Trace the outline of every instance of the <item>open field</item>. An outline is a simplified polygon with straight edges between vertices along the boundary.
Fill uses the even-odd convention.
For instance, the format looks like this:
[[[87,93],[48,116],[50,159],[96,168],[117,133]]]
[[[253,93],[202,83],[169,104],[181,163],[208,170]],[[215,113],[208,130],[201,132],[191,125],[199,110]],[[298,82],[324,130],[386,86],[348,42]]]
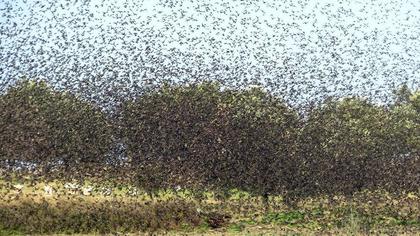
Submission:
[[[0,216],[0,235],[27,234],[102,234],[110,233],[141,234],[195,235],[199,234],[214,235],[315,235],[323,234],[336,235],[382,234],[387,235],[418,235],[420,231],[420,199],[418,193],[409,193],[399,196],[393,196],[384,192],[367,192],[359,193],[350,198],[344,196],[308,198],[300,201],[293,208],[284,204],[280,196],[271,197],[268,206],[264,205],[261,197],[251,195],[245,192],[232,190],[223,197],[210,191],[199,194],[184,190],[162,190],[151,196],[140,190],[135,191],[129,186],[107,189],[112,193],[106,195],[99,191],[102,187],[86,184],[79,189],[95,186],[90,193],[72,192],[58,183],[31,183],[27,182],[13,183],[3,181],[1,185]],[[54,188],[54,193],[49,193],[44,190],[47,185]]]

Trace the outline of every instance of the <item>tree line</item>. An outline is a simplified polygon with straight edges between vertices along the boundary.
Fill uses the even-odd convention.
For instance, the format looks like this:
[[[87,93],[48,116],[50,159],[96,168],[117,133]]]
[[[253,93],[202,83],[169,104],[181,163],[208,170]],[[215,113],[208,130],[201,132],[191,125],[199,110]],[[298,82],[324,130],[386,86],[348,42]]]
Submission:
[[[305,117],[300,116],[297,110],[289,106],[283,100],[256,87],[242,90],[222,89],[218,83],[207,82],[185,85],[173,85],[165,84],[133,99],[126,100],[118,107],[116,116],[110,116],[93,103],[82,100],[73,94],[54,90],[44,81],[23,80],[0,96],[0,162],[3,174],[18,174],[26,173],[43,178],[82,178],[89,176],[123,177],[150,192],[164,188],[182,187],[200,191],[212,190],[222,192],[234,188],[265,196],[282,193],[289,201],[302,197],[323,194],[350,194],[367,189],[373,190],[380,189],[396,193],[419,190],[420,176],[420,91],[411,91],[405,86],[395,91],[396,101],[388,106],[374,104],[360,97],[350,97],[325,100],[322,104],[313,107]],[[124,145],[125,156],[116,155],[116,145]],[[24,164],[33,168],[21,168]]]

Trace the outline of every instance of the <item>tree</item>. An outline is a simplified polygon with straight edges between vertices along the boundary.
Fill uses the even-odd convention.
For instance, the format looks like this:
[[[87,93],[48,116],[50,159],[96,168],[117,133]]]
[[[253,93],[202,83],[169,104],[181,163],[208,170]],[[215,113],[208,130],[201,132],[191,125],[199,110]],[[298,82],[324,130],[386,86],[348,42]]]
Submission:
[[[414,153],[419,153],[420,147],[420,135],[418,135],[420,132],[420,91],[411,91],[406,84],[399,89],[395,93],[397,98],[390,111],[392,120],[390,124],[393,130],[393,134],[397,136],[396,139],[400,142],[399,149],[400,147],[403,154]]]
[[[221,92],[220,85],[213,83],[202,83],[185,86],[167,86],[138,98],[134,101],[128,101],[122,108],[122,123],[124,139],[128,147],[129,155],[135,165],[140,166],[139,175],[143,180],[157,180],[153,187],[167,187],[175,185],[182,185],[196,189],[209,188],[222,191],[234,188],[238,188],[259,194],[267,195],[272,193],[285,192],[294,181],[295,145],[298,122],[298,116],[296,112],[288,107],[279,99],[272,96],[257,88],[242,91],[226,90]],[[143,185],[151,185],[152,181],[142,181]],[[152,174],[152,176],[141,176],[146,173]],[[160,172],[152,171],[155,169],[164,170]]]
[[[66,174],[77,174],[77,170],[84,169],[85,165],[102,163],[102,157],[109,151],[112,141],[112,132],[105,116],[100,110],[92,104],[80,100],[75,96],[68,93],[55,91],[42,81],[38,82],[27,80],[23,80],[5,94],[0,97],[0,156],[2,161],[13,161],[19,163],[27,162],[38,165],[44,169],[44,174],[50,174],[51,168],[64,168]]]
[[[374,105],[363,99],[355,97],[339,100],[331,100],[313,111],[305,125],[300,140],[301,154],[305,160],[306,181],[313,184],[307,186],[306,194],[314,194],[325,193],[329,194],[340,193],[349,194],[367,188],[376,188],[378,184],[377,178],[380,178],[380,171],[376,169],[383,160],[394,156],[395,150],[393,136],[389,134],[389,117],[385,108]]]
[[[407,84],[403,84],[401,87],[393,91],[395,99],[395,104],[398,105],[405,103],[408,103],[412,94],[412,93]]]

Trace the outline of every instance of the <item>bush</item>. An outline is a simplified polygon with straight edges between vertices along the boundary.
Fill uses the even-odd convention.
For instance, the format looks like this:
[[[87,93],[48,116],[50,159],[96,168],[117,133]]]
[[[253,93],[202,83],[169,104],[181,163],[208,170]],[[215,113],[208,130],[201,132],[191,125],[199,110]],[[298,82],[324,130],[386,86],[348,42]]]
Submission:
[[[167,86],[131,101],[126,102],[122,108],[122,123],[124,139],[128,148],[128,152],[133,164],[140,167],[139,171],[141,179],[140,184],[149,189],[178,185],[197,188],[212,188],[222,190],[236,187],[258,193],[265,193],[277,191],[286,187],[293,178],[293,161],[295,135],[298,122],[296,114],[279,100],[258,89],[243,91],[222,90],[218,84],[212,83],[204,83],[187,86]]]
[[[53,169],[64,169],[69,174],[89,164],[97,165],[102,162],[102,157],[108,152],[112,142],[112,132],[105,116],[98,108],[91,104],[80,100],[72,94],[54,91],[44,82],[37,82],[25,80],[19,83],[5,94],[0,97],[0,160],[16,165],[24,163],[35,164],[43,169],[45,175]]]

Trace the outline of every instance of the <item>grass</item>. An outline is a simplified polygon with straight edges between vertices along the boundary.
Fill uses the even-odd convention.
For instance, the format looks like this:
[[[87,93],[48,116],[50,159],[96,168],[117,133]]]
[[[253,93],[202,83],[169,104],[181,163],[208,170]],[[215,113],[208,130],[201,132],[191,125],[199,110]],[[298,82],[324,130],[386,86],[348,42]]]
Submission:
[[[123,186],[119,188],[113,188],[113,196],[104,196],[95,191],[92,196],[69,195],[59,182],[47,183],[59,190],[51,196],[45,196],[43,189],[44,183],[36,183],[22,182],[25,186],[21,192],[11,189],[14,183],[2,181],[0,185],[0,235],[39,234],[102,234],[110,233],[145,234],[149,233],[175,235],[195,235],[199,234],[214,235],[317,235],[321,234],[340,235],[397,234],[420,235],[420,195],[416,193],[408,193],[401,196],[394,196],[385,192],[362,192],[350,198],[344,196],[307,198],[298,202],[296,208],[287,207],[283,202],[281,196],[276,196],[271,199],[269,208],[265,209],[261,197],[233,189],[224,200],[210,192],[204,193],[204,199],[199,200],[195,198],[193,192],[187,190],[179,192],[168,190],[157,191],[152,199],[144,190],[134,197],[126,195],[130,186]]]

